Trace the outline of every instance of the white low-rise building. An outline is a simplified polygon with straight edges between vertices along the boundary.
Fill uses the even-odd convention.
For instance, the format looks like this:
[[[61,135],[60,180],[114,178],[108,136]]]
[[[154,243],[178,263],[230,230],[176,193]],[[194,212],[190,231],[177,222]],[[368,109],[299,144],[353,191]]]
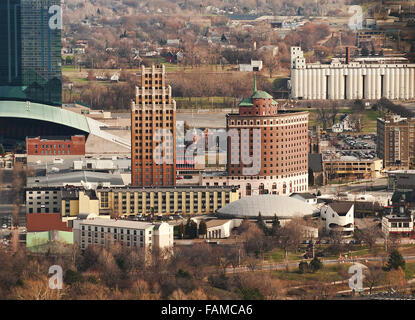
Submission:
[[[260,60],[251,60],[251,63],[249,64],[239,64],[239,71],[244,72],[261,71],[263,67],[263,62]]]
[[[317,196],[313,194],[309,193],[293,193],[289,196],[291,197],[302,201],[312,205],[316,205],[317,203]]]
[[[414,224],[412,215],[406,215],[402,216],[398,215],[387,215],[382,218],[382,230],[383,234],[388,235],[392,234],[401,236],[402,235],[408,235],[413,232]]]
[[[154,248],[161,249],[168,249],[173,247],[173,243],[174,227],[164,222],[156,224],[146,222],[117,219],[105,219],[94,216],[86,219],[77,219],[73,221],[73,227],[74,243],[78,243],[81,249],[85,249],[91,245],[108,247],[117,242],[124,246],[132,248],[137,248],[150,249]]]
[[[325,224],[325,229],[330,232],[331,231],[336,231],[341,232],[343,236],[352,236],[354,229],[354,204],[338,202],[335,202],[321,208],[321,218]]]
[[[214,220],[207,221],[206,224],[207,228],[207,232],[205,237],[208,239],[219,239],[226,238],[230,237],[232,229],[233,229],[233,222],[232,220],[212,219]]]

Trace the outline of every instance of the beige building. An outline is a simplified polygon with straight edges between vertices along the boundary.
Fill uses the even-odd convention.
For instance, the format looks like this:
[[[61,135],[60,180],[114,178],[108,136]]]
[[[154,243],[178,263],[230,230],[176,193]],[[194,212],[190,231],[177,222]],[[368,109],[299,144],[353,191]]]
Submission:
[[[26,189],[26,213],[61,213],[63,218],[73,218],[79,215],[80,213],[99,214],[99,201],[94,190],[85,190],[80,188],[68,187],[61,188],[51,187],[43,187],[41,188],[30,188]]]
[[[327,178],[330,179],[342,178],[349,179],[369,179],[382,177],[381,176],[383,169],[383,161],[380,159],[332,159],[328,160],[323,160],[323,169]]]
[[[415,164],[415,118],[404,118],[398,115],[387,115],[385,119],[377,118],[377,135],[378,139],[377,144],[377,149],[378,155],[384,162],[384,167],[388,170],[411,169]]]
[[[173,186],[171,187],[147,188],[107,188],[97,189],[97,196],[99,200],[99,212],[102,214],[111,214],[120,216],[125,215],[145,215],[153,213],[157,215],[180,214],[204,214],[213,213],[217,210],[234,201],[239,199],[239,191],[237,187],[218,186],[216,187],[192,186]]]
[[[73,221],[73,227],[74,243],[78,243],[81,249],[85,249],[91,245],[108,247],[115,243],[119,243],[123,246],[134,248],[153,249],[151,248],[164,249],[168,249],[173,247],[173,226],[166,223],[155,224],[151,223],[118,219],[104,219],[95,217],[84,219],[77,219]]]

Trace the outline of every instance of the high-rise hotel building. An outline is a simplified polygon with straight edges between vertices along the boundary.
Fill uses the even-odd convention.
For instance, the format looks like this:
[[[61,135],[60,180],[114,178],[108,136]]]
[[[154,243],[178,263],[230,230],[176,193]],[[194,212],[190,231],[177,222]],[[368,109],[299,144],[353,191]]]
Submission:
[[[146,187],[147,186],[170,186],[175,185],[176,171],[176,143],[175,139],[176,133],[176,120],[175,116],[176,104],[172,97],[172,90],[170,86],[166,86],[166,75],[164,65],[154,65],[150,67],[141,66],[141,87],[136,87],[136,99],[132,102],[131,121],[131,147],[132,149],[131,160],[132,177],[131,182],[132,186]],[[162,152],[155,151],[157,150],[162,150]]]
[[[266,92],[257,90],[255,84],[253,93],[250,98],[243,99],[239,105],[239,113],[227,114],[227,130],[229,136],[231,131],[238,132],[238,140],[228,136],[227,176],[210,176],[206,175],[203,179],[203,184],[208,186],[215,185],[240,185],[240,197],[259,194],[270,194],[289,195],[294,192],[304,192],[308,190],[308,112],[293,112],[278,109],[278,103]],[[246,169],[253,166],[255,159],[251,164],[243,160],[243,156],[259,159],[259,167],[251,172]],[[236,153],[239,157],[239,163],[233,163],[232,157]],[[255,144],[260,147],[255,151]]]

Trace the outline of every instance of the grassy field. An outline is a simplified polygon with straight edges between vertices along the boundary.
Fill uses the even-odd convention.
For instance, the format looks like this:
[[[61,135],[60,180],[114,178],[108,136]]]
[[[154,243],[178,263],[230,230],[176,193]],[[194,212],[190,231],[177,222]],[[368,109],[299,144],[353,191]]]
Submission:
[[[275,277],[282,280],[296,281],[300,282],[319,281],[329,282],[340,281],[347,279],[351,276],[346,272],[351,264],[338,264],[340,265],[325,266],[321,269],[314,273],[306,273],[302,274],[296,269],[291,270],[287,271],[275,271]]]
[[[362,120],[363,128],[362,132],[367,133],[376,132],[377,118],[380,117],[380,113],[378,111],[370,110],[364,110]],[[322,128],[322,121],[317,120],[317,109],[301,109],[301,111],[309,111],[309,126],[320,125]],[[341,108],[336,118],[336,122],[339,122],[342,114],[351,114],[352,110],[348,108]]]
[[[281,249],[276,249],[271,252],[266,254],[265,259],[270,260],[273,262],[282,262],[285,260],[284,257],[284,251]],[[300,249],[300,251],[296,253],[290,252],[288,253],[287,260],[298,260],[302,259],[304,254],[304,250],[302,249]]]

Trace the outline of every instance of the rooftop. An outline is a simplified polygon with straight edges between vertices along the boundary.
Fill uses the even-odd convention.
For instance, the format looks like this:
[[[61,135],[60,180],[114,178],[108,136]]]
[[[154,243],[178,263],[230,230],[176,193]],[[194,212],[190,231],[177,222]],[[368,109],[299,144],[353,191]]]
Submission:
[[[132,229],[146,229],[151,228],[155,225],[154,224],[147,222],[129,220],[117,219],[109,219],[95,218],[92,218],[88,219],[82,219],[81,224],[86,225],[100,226],[107,227],[129,228]]]
[[[316,197],[316,196],[310,193],[293,193],[289,196],[291,197],[295,195],[298,195],[305,199],[315,199]]]
[[[209,228],[221,226],[231,221],[232,220],[226,219],[213,219],[206,222],[207,229],[208,228]]]
[[[28,104],[23,101],[0,101],[0,117],[15,118],[26,118],[55,123],[78,129],[85,132],[90,133],[90,129],[86,117],[80,114],[63,109],[59,107],[36,103],[32,102]]]
[[[342,202],[334,202],[329,204],[329,205],[338,215],[342,216],[347,214],[353,205],[352,203]]]
[[[311,216],[319,212],[317,208],[301,200],[289,197],[277,195],[256,195],[243,198],[233,202],[219,209],[217,213],[221,215],[236,217],[258,217],[260,212],[262,217],[272,218],[276,215],[280,218],[289,218]]]

